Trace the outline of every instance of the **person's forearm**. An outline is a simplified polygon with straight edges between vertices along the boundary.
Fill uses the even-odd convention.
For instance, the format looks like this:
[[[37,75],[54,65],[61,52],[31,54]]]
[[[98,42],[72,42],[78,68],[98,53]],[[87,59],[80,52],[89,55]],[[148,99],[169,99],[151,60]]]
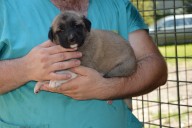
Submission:
[[[17,88],[24,84],[28,81],[29,81],[29,80],[26,74],[25,67],[27,66],[25,66],[23,58],[19,58],[19,59],[8,60],[0,61],[0,94],[2,94],[8,92]]]
[[[106,89],[108,89],[109,90],[104,92],[109,93],[111,94],[107,94],[103,93],[103,99],[108,99],[108,98],[112,99],[117,98],[124,98],[142,95],[150,92],[160,86],[164,84],[166,84],[165,83],[167,79],[167,68],[165,63],[160,55],[154,53],[139,59],[138,63],[138,67],[136,71],[133,75],[129,77],[119,78],[110,78],[106,87]],[[109,96],[111,97],[106,97]]]

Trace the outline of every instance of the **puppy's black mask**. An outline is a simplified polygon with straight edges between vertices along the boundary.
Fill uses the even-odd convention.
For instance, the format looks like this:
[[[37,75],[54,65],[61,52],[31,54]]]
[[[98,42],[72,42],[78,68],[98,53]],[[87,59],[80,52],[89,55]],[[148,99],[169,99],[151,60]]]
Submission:
[[[65,48],[69,48],[80,47],[83,45],[88,32],[90,32],[91,28],[91,23],[87,18],[83,16],[84,17],[75,16],[75,17],[68,14],[60,14],[62,15],[59,20],[59,21],[56,25],[51,27],[48,35],[49,39],[53,42],[60,45]],[[53,27],[57,27],[57,29],[55,32],[53,28]]]

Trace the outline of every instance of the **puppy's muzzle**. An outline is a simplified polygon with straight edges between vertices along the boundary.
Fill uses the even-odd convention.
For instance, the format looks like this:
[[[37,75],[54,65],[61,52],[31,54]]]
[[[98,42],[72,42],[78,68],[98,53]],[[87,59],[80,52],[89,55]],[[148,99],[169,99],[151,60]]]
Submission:
[[[78,44],[75,39],[75,35],[74,34],[70,34],[68,37],[68,41],[70,45],[70,48],[77,48],[78,46]]]
[[[68,41],[70,42],[74,42],[75,41],[75,37],[74,34],[70,34],[68,37]]]

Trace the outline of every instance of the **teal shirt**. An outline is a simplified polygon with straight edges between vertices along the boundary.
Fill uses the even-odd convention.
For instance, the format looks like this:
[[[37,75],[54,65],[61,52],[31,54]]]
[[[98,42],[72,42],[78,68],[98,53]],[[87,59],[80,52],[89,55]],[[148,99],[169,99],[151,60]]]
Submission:
[[[123,100],[114,100],[112,104],[107,104],[107,101],[94,100],[80,101],[76,100],[61,94],[42,91],[36,96],[33,92],[35,81],[30,81],[21,87],[5,94],[0,95],[0,128],[74,128],[142,128],[141,124],[134,116],[124,103]],[[49,0],[0,0],[0,60],[3,60],[17,58],[24,56],[33,48],[48,39],[47,34],[52,21],[56,15],[60,12]],[[127,39],[129,33],[139,29],[148,29],[137,11],[128,0],[89,0],[88,18],[92,21],[92,28],[99,29],[105,29],[115,31]],[[18,75],[16,71],[14,75]]]

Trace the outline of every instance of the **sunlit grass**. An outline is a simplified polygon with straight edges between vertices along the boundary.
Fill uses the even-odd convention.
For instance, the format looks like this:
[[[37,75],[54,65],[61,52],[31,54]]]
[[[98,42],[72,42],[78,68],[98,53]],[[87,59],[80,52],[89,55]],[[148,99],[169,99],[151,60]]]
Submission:
[[[175,62],[175,59],[178,58],[180,62],[181,61],[188,61],[190,56],[191,58],[192,56],[192,44],[187,44],[183,45],[179,45],[175,46],[177,45],[164,46],[160,46],[158,47],[162,55],[166,58],[167,62]]]

